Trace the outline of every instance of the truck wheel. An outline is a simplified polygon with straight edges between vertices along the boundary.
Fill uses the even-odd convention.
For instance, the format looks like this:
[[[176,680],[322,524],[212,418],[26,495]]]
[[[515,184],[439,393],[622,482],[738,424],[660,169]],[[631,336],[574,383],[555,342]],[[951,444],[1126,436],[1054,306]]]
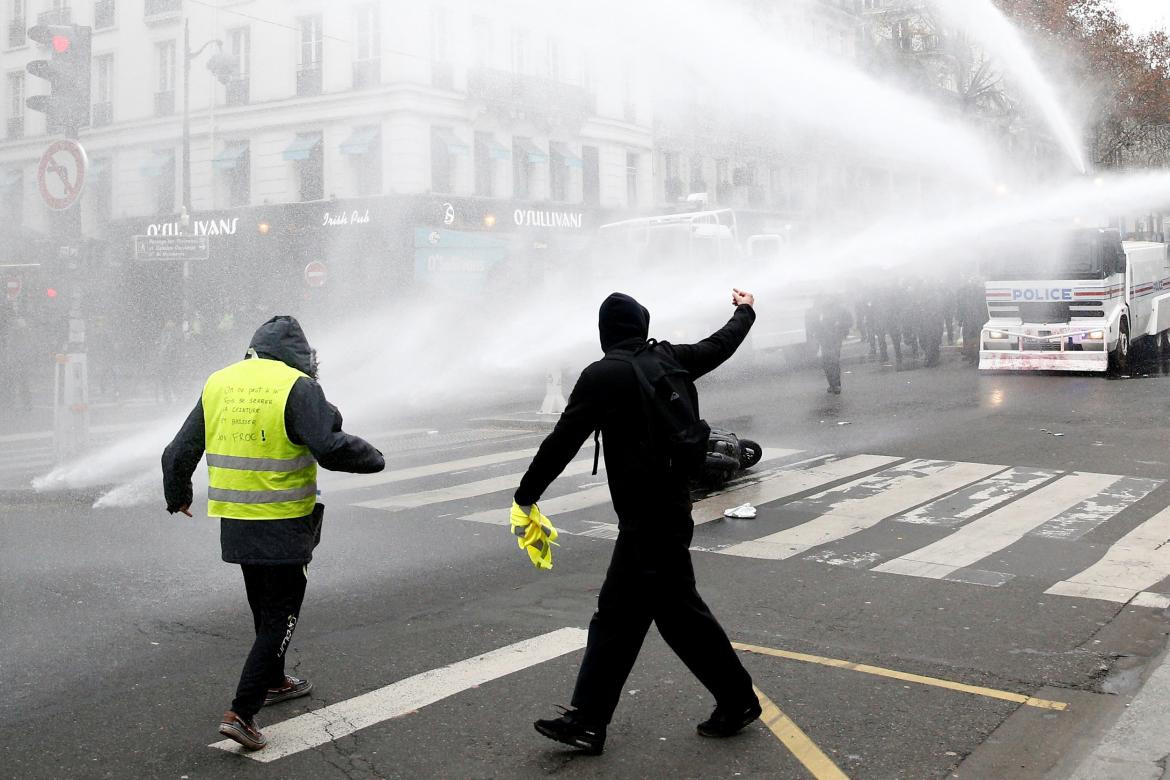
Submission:
[[[1124,374],[1128,370],[1130,346],[1128,322],[1125,320],[1121,320],[1117,345],[1111,352],[1109,356],[1109,370],[1111,374],[1116,375]]]

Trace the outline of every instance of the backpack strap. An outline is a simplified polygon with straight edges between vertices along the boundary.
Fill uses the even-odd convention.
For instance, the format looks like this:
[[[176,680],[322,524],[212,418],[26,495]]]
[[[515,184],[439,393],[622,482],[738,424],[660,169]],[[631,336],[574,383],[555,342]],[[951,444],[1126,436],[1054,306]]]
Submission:
[[[600,430],[599,428],[594,431],[595,445],[595,451],[593,465],[592,475],[596,475],[598,471],[600,448],[599,438]]]

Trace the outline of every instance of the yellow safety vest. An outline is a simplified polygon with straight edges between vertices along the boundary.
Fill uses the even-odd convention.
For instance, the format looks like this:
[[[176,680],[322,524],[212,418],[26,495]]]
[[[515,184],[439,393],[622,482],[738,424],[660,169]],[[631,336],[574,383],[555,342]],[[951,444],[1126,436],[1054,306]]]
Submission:
[[[279,361],[252,357],[213,373],[206,382],[202,397],[205,426],[205,447],[209,473],[208,512],[210,516],[252,520],[286,519],[311,515],[316,501],[317,463],[307,447],[290,442],[285,426],[285,409],[288,396],[296,380],[307,375]]]

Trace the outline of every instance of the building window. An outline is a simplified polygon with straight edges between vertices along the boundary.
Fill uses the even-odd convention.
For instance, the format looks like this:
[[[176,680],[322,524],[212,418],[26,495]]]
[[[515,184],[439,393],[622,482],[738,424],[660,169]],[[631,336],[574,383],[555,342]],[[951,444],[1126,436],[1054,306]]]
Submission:
[[[307,159],[298,162],[299,200],[304,201],[322,200],[324,196],[324,170],[322,146],[319,142],[312,150]]]
[[[431,191],[445,193],[452,191],[452,176],[453,162],[450,146],[451,129],[434,127],[431,132],[431,164],[432,173],[431,182]]]
[[[11,0],[10,9],[8,35],[8,47],[13,48],[26,45],[27,27],[27,12],[25,0]]]
[[[116,9],[115,0],[96,0],[94,4],[94,29],[97,30],[109,28],[114,26],[116,21]]]
[[[679,155],[673,152],[662,152],[663,163],[662,174],[665,201],[672,202],[678,200],[684,195],[684,187],[679,170]]]
[[[520,28],[514,28],[511,34],[511,66],[513,71],[518,74],[526,74],[528,70],[528,34],[527,30]]]
[[[7,128],[7,138],[12,139],[22,138],[24,134],[24,109],[25,75],[23,71],[17,71],[8,73],[7,82],[9,105]]]
[[[708,193],[708,185],[705,179],[704,168],[704,160],[701,154],[693,154],[690,160],[690,170],[689,193]]]
[[[297,17],[300,34],[300,50],[298,66],[297,96],[319,95],[322,90],[322,77],[323,35],[321,15]]]
[[[235,76],[228,84],[226,88],[226,96],[227,104],[231,106],[246,105],[250,100],[250,62],[251,56],[250,27],[238,27],[227,31],[229,51],[236,61],[237,65],[237,72]]]
[[[476,132],[475,137],[474,162],[475,166],[475,192],[476,196],[491,197],[494,193],[494,182],[496,166],[496,161],[504,150],[495,141],[491,133],[483,132]]]
[[[95,127],[109,125],[112,121],[113,71],[113,54],[105,54],[95,57],[94,59],[92,123]]]
[[[381,128],[377,125],[371,125],[354,128],[349,137],[339,148],[342,154],[350,159],[353,171],[356,194],[360,196],[370,196],[380,194],[382,190],[382,165]]]
[[[626,156],[626,174],[627,196],[627,205],[631,207],[638,205],[638,169],[640,162],[640,155],[629,151]]]
[[[600,205],[600,190],[599,151],[597,147],[591,146],[582,146],[583,169],[582,180],[584,202],[588,205]]]
[[[250,143],[246,140],[228,141],[219,155],[212,160],[214,167],[224,175],[228,190],[228,199],[230,207],[240,207],[249,205],[251,197],[251,186]]]
[[[550,199],[556,201],[563,201],[567,199],[567,166],[568,162],[557,143],[553,142],[550,144],[549,161],[549,187]]]
[[[172,214],[175,210],[176,186],[176,173],[175,154],[173,149],[156,151],[157,178],[156,199],[156,213],[161,214]]]
[[[176,44],[174,40],[170,40],[157,43],[155,60],[157,76],[156,83],[157,87],[155,95],[155,116],[164,116],[173,114],[175,109],[176,55]]]
[[[513,140],[512,158],[513,162],[513,197],[518,198],[530,198],[534,164],[534,158],[539,159],[541,152],[532,142],[530,138],[516,137]]]
[[[731,183],[728,176],[729,162],[726,158],[716,160],[715,177],[715,203],[722,203],[731,195]]]
[[[354,12],[356,33],[354,50],[355,54],[353,73],[354,88],[359,89],[378,85],[381,81],[381,58],[380,17],[378,5],[372,3],[355,7]]]
[[[103,223],[112,218],[113,210],[113,193],[112,167],[110,158],[99,158],[93,162],[91,169],[93,173],[92,181],[86,183],[86,189],[92,199],[93,212],[97,220]]]
[[[493,31],[491,19],[479,16],[475,16],[472,21],[472,30],[474,53],[474,64],[479,67],[491,67],[493,63]]]

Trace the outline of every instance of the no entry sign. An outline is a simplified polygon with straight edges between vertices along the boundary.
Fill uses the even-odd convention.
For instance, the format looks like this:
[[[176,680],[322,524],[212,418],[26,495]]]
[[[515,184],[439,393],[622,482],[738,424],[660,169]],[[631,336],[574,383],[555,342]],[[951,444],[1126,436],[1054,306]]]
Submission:
[[[76,140],[62,139],[52,143],[43,154],[38,167],[37,176],[38,187],[43,200],[49,208],[56,210],[66,210],[76,203],[84,186],[88,161],[85,151]]]
[[[16,300],[20,295],[22,288],[22,283],[20,279],[11,278],[6,280],[4,285],[7,298],[10,300]]]
[[[321,287],[325,284],[327,277],[327,272],[326,267],[322,262],[316,261],[312,261],[306,265],[304,272],[304,276],[306,284],[311,287]]]

